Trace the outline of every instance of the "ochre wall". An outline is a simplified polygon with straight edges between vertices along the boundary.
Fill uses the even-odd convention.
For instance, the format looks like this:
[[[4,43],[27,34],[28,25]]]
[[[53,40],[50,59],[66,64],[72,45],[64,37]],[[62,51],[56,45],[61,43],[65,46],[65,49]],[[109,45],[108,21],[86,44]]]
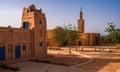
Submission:
[[[18,58],[18,59],[30,57],[42,56],[46,56],[47,54],[47,29],[46,24],[47,24],[45,15],[42,11],[41,9],[36,9],[34,5],[30,5],[29,7],[23,9],[23,13],[22,17],[21,26],[20,28],[12,28],[11,26],[5,27],[0,27],[0,47],[4,47],[5,49],[5,60],[9,60],[16,59],[15,55],[16,55],[15,49],[17,49],[14,47],[19,46],[20,48],[20,58]],[[25,24],[23,24],[24,22],[28,22],[28,28],[24,28],[23,25]],[[40,47],[40,43],[42,43],[42,44]],[[40,22],[41,20],[41,24]]]
[[[100,34],[99,33],[81,33],[77,42],[81,42],[81,44],[82,46],[94,46],[94,45],[99,45],[100,42]],[[96,41],[98,41],[96,42]],[[97,40],[96,40],[97,39]],[[98,43],[97,43],[98,42]],[[79,45],[79,44],[78,44]]]
[[[60,46],[62,45],[60,43],[55,41],[53,37],[54,36],[53,32],[54,33],[53,31],[55,30],[47,30],[47,42],[49,47],[53,47]]]
[[[46,49],[47,45],[46,47],[47,43],[46,44],[47,40],[47,37],[46,39],[47,35],[46,22],[46,18],[44,13],[42,13],[42,9],[36,9],[34,5],[30,5],[32,6],[29,6],[29,8],[24,8],[23,12],[22,21],[22,26],[20,27],[23,27],[23,23],[27,21],[28,21],[29,25],[30,23],[29,30],[30,28],[33,32],[34,37],[33,38],[33,45],[35,53],[33,54],[36,56],[42,55],[46,55]],[[42,41],[42,47],[39,46]]]
[[[98,33],[80,33],[79,36],[79,38],[77,39],[75,44],[78,46],[79,46],[79,42],[81,42],[80,46],[90,46],[99,45],[100,43],[100,34]],[[48,32],[48,44],[50,45],[47,45],[51,47],[54,46],[61,46],[61,44],[55,41],[53,37],[54,33],[53,35],[53,30],[48,30],[47,34]],[[96,36],[98,40],[98,44],[96,44]]]

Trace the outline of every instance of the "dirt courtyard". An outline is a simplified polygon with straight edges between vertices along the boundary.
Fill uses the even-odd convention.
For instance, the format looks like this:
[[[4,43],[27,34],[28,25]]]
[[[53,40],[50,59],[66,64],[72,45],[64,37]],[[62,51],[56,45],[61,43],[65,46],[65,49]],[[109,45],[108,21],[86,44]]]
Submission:
[[[83,51],[83,52],[78,50],[77,52],[78,52],[85,55],[89,56],[94,60],[92,62],[84,64],[85,65],[79,65],[81,66],[77,65],[76,68],[79,68],[91,70],[96,70],[98,72],[98,71],[107,72],[114,72],[118,71],[118,70],[120,67],[120,51],[117,50],[116,52],[115,50],[112,52],[104,52],[106,51],[100,52],[94,52],[90,50],[92,49],[88,48],[87,50],[87,47],[85,51]],[[69,55],[69,50],[65,49],[61,50],[48,50],[48,54],[59,55],[59,56],[62,55]],[[79,59],[77,59],[77,56],[71,56],[71,59],[75,57],[77,60],[78,60],[83,59],[83,62],[86,61],[84,59],[86,59],[87,62],[87,58],[81,57],[83,56],[80,57],[79,55]],[[83,63],[78,61],[77,62],[74,58],[74,61],[72,62],[76,61],[76,65],[77,64]],[[64,60],[65,64],[67,62],[69,62],[69,58],[66,62],[66,59]],[[73,50],[75,50],[74,48]]]
[[[20,71],[15,71],[18,72],[46,72],[47,69],[47,72],[120,72],[120,52],[118,50],[116,51],[111,52],[111,53],[103,51],[104,52],[95,52],[90,50],[92,49],[87,49],[84,51],[77,50],[77,52],[76,49],[72,49],[71,54],[68,52],[70,52],[69,49],[56,49],[58,50],[51,49],[53,50],[49,49],[46,51],[48,52],[48,56],[44,58],[37,58],[37,60],[44,61],[49,61],[50,63],[34,62],[28,61],[30,60],[26,61],[20,62],[14,64],[10,64],[10,66],[15,66],[20,67]],[[13,72],[9,70],[8,70],[0,69],[0,72]],[[64,65],[58,65],[62,63]],[[74,53],[76,52],[76,54]]]

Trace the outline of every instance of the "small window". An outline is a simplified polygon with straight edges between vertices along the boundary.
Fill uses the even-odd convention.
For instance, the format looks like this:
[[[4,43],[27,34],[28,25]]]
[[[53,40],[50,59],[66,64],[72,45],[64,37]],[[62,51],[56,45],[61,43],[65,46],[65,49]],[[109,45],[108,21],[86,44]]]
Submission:
[[[40,19],[39,24],[42,24],[42,20],[41,21]]]
[[[27,13],[29,13],[29,10],[27,10]]]
[[[40,45],[41,48],[43,45],[43,43],[41,41],[39,45]]]
[[[25,49],[26,51],[26,46],[25,45],[22,47],[24,51]]]
[[[24,29],[28,29],[29,25],[29,23],[27,22],[23,22],[23,27]]]
[[[40,37],[42,37],[42,31],[40,29]]]

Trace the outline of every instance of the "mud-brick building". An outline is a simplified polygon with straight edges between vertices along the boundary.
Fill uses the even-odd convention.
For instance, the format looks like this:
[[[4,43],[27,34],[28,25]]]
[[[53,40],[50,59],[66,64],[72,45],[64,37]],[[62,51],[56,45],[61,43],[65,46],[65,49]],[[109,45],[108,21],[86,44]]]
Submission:
[[[47,52],[46,48],[47,46],[47,31],[46,27],[47,23],[45,14],[42,11],[42,9],[35,9],[37,8],[33,5],[31,5],[28,7],[23,9],[23,11],[21,23],[21,27],[19,28],[14,28],[10,26],[6,27],[0,27],[0,61],[10,60],[17,59],[25,58],[29,57],[46,56]]]
[[[100,45],[100,33],[86,33],[85,30],[85,22],[83,18],[83,13],[81,9],[79,18],[77,22],[77,30],[79,34],[79,37],[76,41],[76,45],[79,46],[91,46]],[[49,30],[47,31],[48,35],[48,43],[49,45],[47,46],[60,46],[61,44],[57,42],[53,39],[53,34],[54,36],[53,31],[54,30]]]
[[[77,45],[82,46],[91,46],[100,45],[100,33],[86,33],[85,30],[85,22],[83,18],[83,13],[81,8],[80,15],[78,21],[77,28],[78,26],[79,39],[76,41]]]

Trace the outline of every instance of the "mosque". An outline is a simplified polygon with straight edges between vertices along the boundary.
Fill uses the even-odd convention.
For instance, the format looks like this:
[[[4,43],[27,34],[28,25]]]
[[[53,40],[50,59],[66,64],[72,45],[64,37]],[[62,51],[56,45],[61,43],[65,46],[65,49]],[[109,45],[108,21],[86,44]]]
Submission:
[[[35,9],[37,8],[33,5],[28,6],[30,7],[24,7],[23,10],[21,23],[21,27],[19,28],[14,28],[10,26],[6,27],[0,27],[0,61],[14,60],[18,59],[34,57],[43,57],[47,55],[47,45],[50,46],[58,46],[61,44],[56,42],[55,42],[53,38],[53,30],[47,30],[47,22],[45,14],[42,11],[42,9]],[[98,33],[85,33],[84,30],[84,24],[83,13],[81,9],[80,14],[80,18],[78,20],[78,27],[79,39],[77,39],[76,44],[79,46],[90,46],[99,45],[100,41],[100,34]]]
[[[98,33],[85,33],[84,29],[85,31],[84,27],[85,25],[84,24],[83,13],[81,9],[80,14],[80,18],[78,20],[78,32],[80,36],[79,37],[78,41],[77,42],[80,47],[80,45],[85,46],[93,46],[101,44],[100,43],[100,34]]]
[[[93,46],[101,44],[100,43],[100,34],[98,33],[85,33],[84,25],[85,27],[84,23],[86,22],[84,22],[82,9],[81,8],[80,15],[78,21],[77,27],[79,27],[77,29],[79,34],[79,38],[77,39],[76,44],[78,46]],[[53,30],[49,30],[47,31],[48,35],[48,46],[60,46],[61,44],[55,41],[54,42],[53,35]]]
[[[47,54],[47,23],[45,14],[42,11],[42,9],[35,9],[37,8],[33,5],[30,5],[30,6],[26,8],[27,7],[23,8],[23,11],[21,23],[21,27],[19,28],[14,28],[10,26],[6,27],[0,27],[0,61],[4,61],[11,60],[20,59],[30,57],[36,57],[40,56],[38,57],[46,56]]]

